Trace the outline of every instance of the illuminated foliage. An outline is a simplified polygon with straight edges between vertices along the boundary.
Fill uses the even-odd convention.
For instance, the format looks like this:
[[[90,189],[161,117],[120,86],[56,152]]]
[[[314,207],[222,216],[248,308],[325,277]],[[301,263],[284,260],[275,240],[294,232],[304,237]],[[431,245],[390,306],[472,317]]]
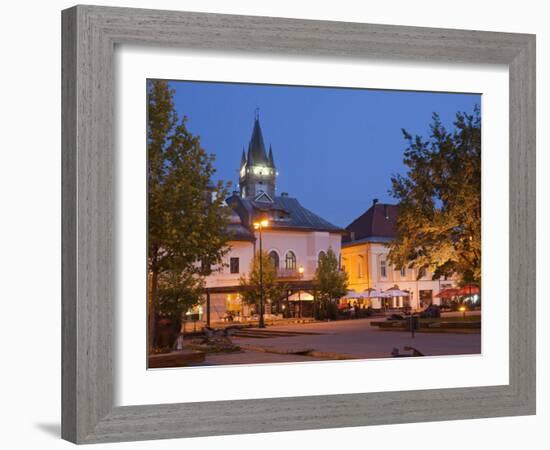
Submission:
[[[396,175],[392,178],[392,188],[390,192],[399,202],[399,211],[397,225],[397,237],[390,245],[389,260],[398,268],[405,267],[428,268],[434,271],[434,278],[455,273],[465,282],[480,281],[481,273],[481,122],[479,108],[475,108],[473,114],[457,113],[453,131],[446,130],[438,116],[434,113],[430,137],[426,141],[420,136],[412,136],[403,129],[404,135],[409,144],[404,153],[404,163],[408,169],[406,176]]]
[[[340,270],[337,256],[330,247],[327,252],[322,252],[319,256],[318,265],[313,282],[315,293],[315,297],[318,307],[315,314],[321,319],[328,318],[334,318],[336,311],[336,305],[335,301],[341,298],[347,293],[348,275],[344,270]]]
[[[261,257],[262,259],[262,275],[260,278],[260,252],[256,252],[251,264],[251,269],[248,275],[240,277],[240,294],[243,301],[250,305],[255,305],[257,311],[259,311],[259,306],[261,294],[261,290],[260,285],[263,284],[264,301],[279,302],[284,296],[286,291],[285,287],[277,283],[277,269],[274,265],[272,259],[266,251],[262,251]],[[262,283],[259,282],[261,277]]]

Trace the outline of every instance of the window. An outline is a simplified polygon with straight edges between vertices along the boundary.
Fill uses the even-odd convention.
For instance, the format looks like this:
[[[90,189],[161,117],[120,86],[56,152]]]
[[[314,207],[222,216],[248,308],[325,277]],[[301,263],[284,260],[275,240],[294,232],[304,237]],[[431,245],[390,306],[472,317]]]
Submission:
[[[401,279],[402,278],[406,278],[407,274],[407,270],[406,267],[402,267],[400,270]]]
[[[386,278],[387,276],[387,270],[386,261],[385,259],[381,259],[380,262],[380,274],[382,278]]]
[[[358,278],[363,278],[363,256],[361,255],[359,256],[358,257],[357,270],[357,274]]]
[[[418,271],[418,278],[420,279],[426,277],[426,269],[422,267]]]
[[[294,253],[295,252],[289,251],[286,253],[285,262],[285,268],[288,269],[296,269],[296,257]]]
[[[239,258],[237,257],[231,257],[230,260],[230,273],[235,274],[239,273]]]
[[[272,262],[273,266],[277,269],[279,268],[279,256],[277,252],[273,250],[269,254],[269,256]]]

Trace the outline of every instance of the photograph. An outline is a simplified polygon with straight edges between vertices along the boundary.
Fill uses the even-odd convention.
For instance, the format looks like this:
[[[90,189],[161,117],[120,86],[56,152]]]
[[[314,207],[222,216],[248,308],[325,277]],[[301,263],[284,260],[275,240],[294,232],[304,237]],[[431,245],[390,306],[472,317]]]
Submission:
[[[481,94],[473,93],[430,92],[320,86],[303,86],[183,80],[147,79],[147,335],[147,368],[318,362],[403,357],[433,357],[481,354],[481,236]]]

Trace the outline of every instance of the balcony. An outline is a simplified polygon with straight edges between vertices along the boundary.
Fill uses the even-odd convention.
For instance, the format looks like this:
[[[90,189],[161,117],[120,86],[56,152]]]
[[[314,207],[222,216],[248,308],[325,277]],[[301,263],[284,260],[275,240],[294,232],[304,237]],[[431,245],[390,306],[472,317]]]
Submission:
[[[294,268],[290,269],[284,268],[281,268],[277,269],[277,276],[278,278],[287,279],[299,279],[303,277],[303,269],[299,268]]]

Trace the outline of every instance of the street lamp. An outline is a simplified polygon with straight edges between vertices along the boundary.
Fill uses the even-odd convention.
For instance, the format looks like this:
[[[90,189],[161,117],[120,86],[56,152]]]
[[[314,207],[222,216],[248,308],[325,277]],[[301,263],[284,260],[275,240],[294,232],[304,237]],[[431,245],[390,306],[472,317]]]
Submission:
[[[264,317],[264,298],[263,279],[262,242],[262,229],[270,224],[267,219],[264,219],[253,223],[254,229],[259,230],[260,244],[259,250],[260,258],[259,257],[260,265],[260,300],[259,323],[259,328],[265,328]]]
[[[460,310],[463,314],[463,319],[465,319],[466,313],[466,308],[465,306],[461,306],[459,309],[459,312]]]

